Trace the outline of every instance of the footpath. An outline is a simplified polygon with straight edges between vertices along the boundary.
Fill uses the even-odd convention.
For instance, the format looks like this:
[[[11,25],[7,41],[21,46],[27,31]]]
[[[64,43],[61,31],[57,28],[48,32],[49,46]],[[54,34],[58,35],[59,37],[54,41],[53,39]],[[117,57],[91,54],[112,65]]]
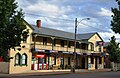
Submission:
[[[12,77],[23,76],[40,76],[53,75],[58,75],[65,74],[69,74],[74,73],[70,71],[72,70],[40,70],[34,71],[36,70],[32,70],[26,73],[12,74],[10,74],[0,73],[0,78],[8,77]],[[75,73],[89,73],[102,72],[110,72],[111,70],[112,69],[108,69],[94,70],[81,69],[77,69],[76,68]]]

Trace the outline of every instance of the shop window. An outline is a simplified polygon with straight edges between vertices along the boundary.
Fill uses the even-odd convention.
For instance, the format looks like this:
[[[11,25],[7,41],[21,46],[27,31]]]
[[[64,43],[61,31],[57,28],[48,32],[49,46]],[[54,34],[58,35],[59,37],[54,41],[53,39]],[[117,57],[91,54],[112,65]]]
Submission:
[[[15,65],[20,65],[21,63],[21,57],[20,53],[17,53],[15,56]]]
[[[99,64],[102,64],[102,57],[99,57]]]
[[[70,57],[68,57],[68,65],[70,65]]]
[[[56,57],[54,57],[54,65],[56,65]]]
[[[47,45],[47,38],[45,37],[43,37],[43,45]]]
[[[91,56],[91,64],[94,64],[94,57]]]
[[[61,47],[64,47],[64,40],[61,40]]]
[[[46,58],[43,58],[43,63],[46,64]]]
[[[27,54],[24,53],[22,56],[22,65],[27,65]]]

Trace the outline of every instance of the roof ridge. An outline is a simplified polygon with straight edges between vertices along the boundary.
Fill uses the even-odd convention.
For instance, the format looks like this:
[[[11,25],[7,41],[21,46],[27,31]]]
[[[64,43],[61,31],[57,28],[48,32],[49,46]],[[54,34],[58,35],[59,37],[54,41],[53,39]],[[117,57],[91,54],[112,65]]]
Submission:
[[[53,30],[57,31],[64,32],[72,34],[73,34],[75,33],[64,31],[65,30],[60,30],[52,28],[46,27],[39,27],[42,28]],[[29,25],[31,25],[37,28],[35,25],[31,24]]]

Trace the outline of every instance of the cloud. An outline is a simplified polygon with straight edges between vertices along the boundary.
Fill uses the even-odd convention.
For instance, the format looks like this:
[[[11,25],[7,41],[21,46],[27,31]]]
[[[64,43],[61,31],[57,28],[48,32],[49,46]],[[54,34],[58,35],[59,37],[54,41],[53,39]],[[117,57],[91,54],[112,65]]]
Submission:
[[[43,20],[42,21],[42,26],[52,28],[66,31],[75,33],[74,32],[74,22],[75,18],[78,18],[78,21],[84,18],[89,17],[92,19],[90,21],[86,20],[82,21],[85,25],[81,24],[81,22],[78,26],[78,30],[77,33],[81,33],[100,32],[101,35],[107,42],[111,36],[115,34],[113,32],[110,28],[111,12],[111,7],[116,7],[116,4],[114,0],[60,0],[62,1],[56,0],[16,0],[18,3],[20,8],[22,8],[25,14],[25,20],[29,22],[31,24],[36,24],[36,20],[39,19]],[[117,34],[117,39],[119,39],[119,37]]]
[[[47,16],[59,16],[67,14],[73,11],[74,10],[70,7],[72,6],[59,6],[56,4],[51,4],[46,1],[41,0],[43,1],[40,0],[36,3],[31,5],[31,4],[30,3],[31,2],[26,1],[27,4],[30,4],[29,6],[27,6],[24,8],[22,9],[27,13],[28,12],[38,14],[43,14]],[[27,3],[27,2],[28,2],[28,3]]]
[[[99,14],[97,15],[103,16],[107,16],[109,17],[114,14],[109,10],[104,8],[101,8],[101,11],[97,13]]]
[[[99,33],[102,38],[102,40],[103,38],[105,42],[109,42],[112,36],[115,36],[117,42],[120,42],[120,34],[115,34],[114,32],[108,33],[110,32],[99,32]]]

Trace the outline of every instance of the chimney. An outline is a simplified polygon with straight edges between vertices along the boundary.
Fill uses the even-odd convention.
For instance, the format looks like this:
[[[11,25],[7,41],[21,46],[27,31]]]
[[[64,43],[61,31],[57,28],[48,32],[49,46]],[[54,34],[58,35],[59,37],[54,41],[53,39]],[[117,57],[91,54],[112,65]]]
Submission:
[[[41,20],[37,20],[36,24],[39,29],[41,26]]]

